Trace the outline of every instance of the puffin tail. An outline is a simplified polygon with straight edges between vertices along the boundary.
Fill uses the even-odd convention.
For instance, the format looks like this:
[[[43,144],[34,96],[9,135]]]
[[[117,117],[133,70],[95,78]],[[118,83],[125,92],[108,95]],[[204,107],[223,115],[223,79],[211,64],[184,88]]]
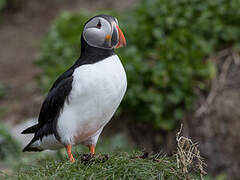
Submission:
[[[31,134],[36,132],[38,125],[37,123],[36,125],[34,125],[22,131],[21,134]]]
[[[30,147],[26,146],[22,151],[23,152],[27,152],[25,151],[29,152],[33,152],[31,151],[37,152],[44,151],[41,149],[39,149],[35,147]]]
[[[29,151],[27,152],[34,151],[43,151],[43,150],[36,147],[32,147],[31,145],[35,142],[35,139],[33,138],[30,143],[26,145],[22,151],[23,152]]]

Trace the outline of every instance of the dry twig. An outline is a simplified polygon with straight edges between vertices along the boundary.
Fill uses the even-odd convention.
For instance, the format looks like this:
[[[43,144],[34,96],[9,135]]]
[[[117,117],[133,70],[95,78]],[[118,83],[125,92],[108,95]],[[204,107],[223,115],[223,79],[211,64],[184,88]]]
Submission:
[[[200,173],[201,180],[203,180],[203,176],[207,174],[204,170],[203,167],[207,165],[203,162],[203,158],[200,156],[200,152],[198,148],[198,143],[193,143],[191,139],[181,136],[180,136],[182,129],[182,123],[181,126],[180,131],[176,134],[177,148],[177,155],[176,153],[177,164],[178,168],[181,168],[184,174],[186,179],[190,179],[189,172],[192,168],[199,171]]]

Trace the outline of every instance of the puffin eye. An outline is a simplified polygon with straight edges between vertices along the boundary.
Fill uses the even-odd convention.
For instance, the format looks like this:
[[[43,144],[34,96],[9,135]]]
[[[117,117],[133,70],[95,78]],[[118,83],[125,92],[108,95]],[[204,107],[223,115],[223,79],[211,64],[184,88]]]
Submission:
[[[96,26],[96,27],[100,29],[102,25],[101,24],[100,20],[99,20]]]

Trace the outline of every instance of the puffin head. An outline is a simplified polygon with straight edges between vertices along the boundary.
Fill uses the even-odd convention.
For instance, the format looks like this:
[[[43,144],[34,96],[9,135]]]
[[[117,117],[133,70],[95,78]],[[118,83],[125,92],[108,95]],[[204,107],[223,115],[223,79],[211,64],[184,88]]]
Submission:
[[[126,41],[122,31],[121,30],[118,25],[118,22],[116,18],[108,15],[97,15],[90,19],[85,25],[83,30],[82,37],[86,43],[90,46],[102,49],[111,49],[118,48],[122,47],[126,45]]]

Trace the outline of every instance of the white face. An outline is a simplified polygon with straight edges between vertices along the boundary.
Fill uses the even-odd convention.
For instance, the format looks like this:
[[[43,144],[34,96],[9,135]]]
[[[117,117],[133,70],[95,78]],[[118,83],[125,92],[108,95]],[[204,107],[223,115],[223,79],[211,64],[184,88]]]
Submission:
[[[92,19],[85,25],[83,32],[83,37],[86,42],[91,46],[106,49],[111,49],[115,47],[117,45],[118,41],[118,37],[119,37],[117,28],[116,27],[116,22],[118,21],[114,22],[110,23],[110,22],[102,17],[96,17]]]

